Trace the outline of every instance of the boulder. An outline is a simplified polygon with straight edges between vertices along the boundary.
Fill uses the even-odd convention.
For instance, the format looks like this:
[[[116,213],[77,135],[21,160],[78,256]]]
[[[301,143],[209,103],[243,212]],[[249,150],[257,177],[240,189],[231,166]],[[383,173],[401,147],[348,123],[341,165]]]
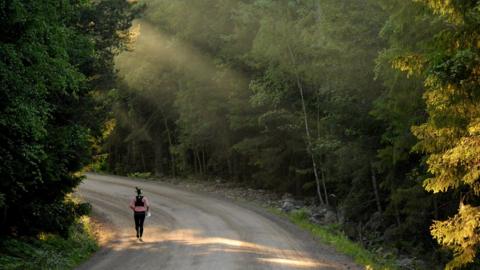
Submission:
[[[287,212],[287,213],[295,209],[296,209],[294,203],[294,201],[292,200],[284,200],[281,207],[282,211]]]
[[[337,222],[337,217],[335,212],[329,210],[328,209],[326,213],[325,213],[323,222],[326,224],[332,224]]]
[[[281,209],[285,212],[289,212],[293,210],[298,210],[304,207],[304,205],[303,201],[299,201],[294,199],[292,195],[288,193],[286,193],[282,196],[281,205]]]
[[[323,225],[335,223],[337,222],[337,216],[335,212],[327,207],[321,206],[320,207],[312,208],[310,212],[310,218],[309,218],[312,223]]]

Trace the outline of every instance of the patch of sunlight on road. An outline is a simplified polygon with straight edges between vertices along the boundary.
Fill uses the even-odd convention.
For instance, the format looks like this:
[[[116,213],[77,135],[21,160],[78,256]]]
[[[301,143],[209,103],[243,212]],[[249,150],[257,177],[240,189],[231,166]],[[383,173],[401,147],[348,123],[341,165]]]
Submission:
[[[148,251],[153,253],[160,252],[165,249],[165,244],[171,244],[189,247],[196,249],[193,255],[200,256],[207,256],[220,253],[240,253],[254,255],[262,258],[256,258],[258,263],[267,264],[281,265],[299,268],[314,268],[329,267],[330,270],[333,265],[310,258],[304,253],[296,250],[282,249],[254,243],[221,237],[214,237],[202,236],[200,230],[186,229],[182,229],[169,231],[158,227],[150,227],[145,232],[144,243],[138,243],[131,230],[124,230],[122,233],[123,237],[114,242],[109,243],[110,248],[119,251],[127,249],[140,250]]]
[[[308,260],[296,260],[280,258],[258,258],[257,260],[263,263],[268,263],[272,264],[285,265],[297,267],[302,268],[325,267],[331,267],[331,265],[314,261]]]

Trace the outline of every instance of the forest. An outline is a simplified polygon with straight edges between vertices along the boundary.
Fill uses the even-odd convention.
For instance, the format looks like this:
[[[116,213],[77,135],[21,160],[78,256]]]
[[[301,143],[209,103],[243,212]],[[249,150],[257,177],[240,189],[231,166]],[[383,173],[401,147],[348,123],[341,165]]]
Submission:
[[[0,193],[0,268],[7,267],[3,254],[6,246],[11,237],[18,239],[43,233],[53,233],[67,238],[71,227],[77,218],[89,212],[89,204],[75,202],[70,195],[82,179],[79,171],[92,161],[92,140],[102,135],[103,123],[108,120],[108,108],[103,100],[109,90],[115,86],[116,78],[113,59],[118,53],[126,48],[131,41],[130,26],[143,7],[121,0],[90,1],[76,0],[0,0]],[[37,261],[34,268],[18,267],[14,269],[40,269],[41,265]],[[21,254],[22,247],[13,251],[13,255]],[[32,252],[27,253],[27,257],[32,257]]]
[[[381,246],[399,253],[423,258],[431,264],[451,269],[479,269],[480,239],[480,0],[170,0],[130,1],[114,0],[4,1],[0,2],[1,33],[0,38],[0,175],[0,205],[3,234],[27,234],[41,230],[59,231],[82,208],[66,202],[54,208],[81,180],[77,172],[88,164],[96,170],[122,175],[142,172],[161,177],[192,177],[209,181],[219,179],[240,185],[291,194],[299,198],[315,198],[316,203],[336,210],[342,218],[341,226],[354,239],[369,247]],[[54,210],[56,224],[38,223],[43,215]],[[28,204],[19,204],[27,198],[32,201]]]

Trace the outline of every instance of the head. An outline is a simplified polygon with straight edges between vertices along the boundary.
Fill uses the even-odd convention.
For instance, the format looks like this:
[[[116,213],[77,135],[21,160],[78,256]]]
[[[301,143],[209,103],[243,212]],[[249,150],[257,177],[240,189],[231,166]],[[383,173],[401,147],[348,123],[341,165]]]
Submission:
[[[142,190],[140,188],[136,187],[135,186],[136,190],[137,196],[141,196],[142,194]]]

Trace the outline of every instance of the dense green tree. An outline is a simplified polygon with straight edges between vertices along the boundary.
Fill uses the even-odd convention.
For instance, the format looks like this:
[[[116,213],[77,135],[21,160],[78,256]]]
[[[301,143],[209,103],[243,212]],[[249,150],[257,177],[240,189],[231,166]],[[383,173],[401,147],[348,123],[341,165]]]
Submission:
[[[376,78],[384,84],[385,90],[375,103],[371,114],[384,123],[385,127],[381,139],[382,147],[378,152],[377,168],[382,177],[382,188],[388,191],[386,199],[390,202],[386,205],[384,215],[386,230],[385,239],[410,239],[400,248],[411,251],[427,249],[432,241],[428,233],[428,224],[431,219],[438,216],[439,212],[436,205],[446,203],[446,201],[433,196],[423,190],[421,183],[425,177],[425,167],[420,165],[424,156],[410,152],[417,141],[411,132],[411,126],[419,123],[425,119],[424,104],[422,99],[423,89],[422,74],[408,75],[394,68],[392,64],[398,57],[408,53],[424,53],[428,51],[432,36],[439,31],[439,24],[430,13],[425,11],[420,4],[408,1],[385,1],[381,3],[389,16],[380,33],[387,42],[389,47],[381,51],[376,61]]]
[[[0,131],[0,155],[2,180],[0,184],[3,232],[35,233],[39,230],[66,233],[69,225],[80,209],[63,200],[81,180],[81,176],[74,174],[90,161],[90,138],[98,134],[103,117],[96,108],[97,103],[95,90],[106,89],[96,80],[100,74],[113,74],[112,65],[114,51],[121,48],[129,38],[123,35],[128,32],[134,12],[130,4],[115,0],[95,2],[66,1],[0,1],[0,14],[2,25],[0,43]],[[108,16],[110,28],[103,28],[107,16],[93,15],[94,11],[110,10],[113,16]]]

